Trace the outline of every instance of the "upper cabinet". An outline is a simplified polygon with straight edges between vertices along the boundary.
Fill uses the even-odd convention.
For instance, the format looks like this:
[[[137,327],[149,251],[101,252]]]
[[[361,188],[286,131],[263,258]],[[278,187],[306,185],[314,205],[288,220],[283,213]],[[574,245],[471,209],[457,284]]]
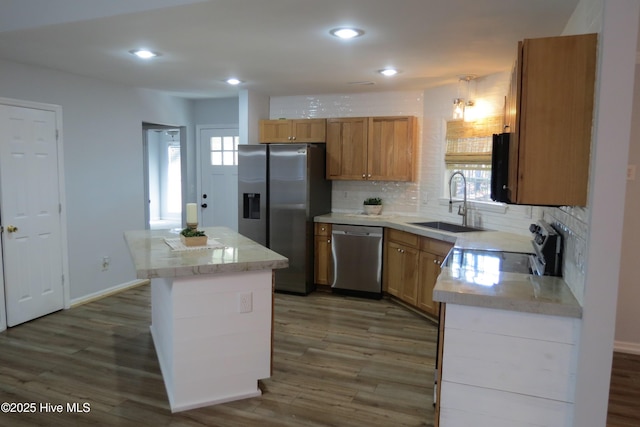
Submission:
[[[326,157],[326,175],[327,179],[358,180],[366,179],[367,169],[367,152],[368,118],[341,118],[327,119]]]
[[[511,134],[509,152],[508,196],[511,203],[558,206],[562,205],[585,206],[587,202],[588,179],[594,97],[597,39],[596,34],[529,39],[518,44],[518,56],[506,102],[505,125]]]
[[[298,119],[288,120],[260,120],[259,125],[259,143],[321,143],[325,142],[326,136],[326,119]]]
[[[415,116],[393,116],[391,117],[377,117],[343,118],[327,119],[327,178],[337,180],[366,180],[411,181],[415,180],[417,128]]]

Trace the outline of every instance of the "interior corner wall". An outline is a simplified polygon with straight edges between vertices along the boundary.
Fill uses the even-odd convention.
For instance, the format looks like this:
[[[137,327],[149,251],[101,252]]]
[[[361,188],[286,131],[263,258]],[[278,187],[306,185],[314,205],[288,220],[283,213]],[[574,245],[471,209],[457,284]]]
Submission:
[[[155,91],[136,89],[82,76],[0,60],[0,93],[7,98],[59,105],[62,109],[66,201],[69,257],[69,279],[71,303],[135,280],[136,276],[123,236],[124,230],[145,229],[142,123],[146,122],[188,126],[192,129],[190,118],[191,108],[189,101]],[[102,271],[102,258],[109,255],[111,261],[109,270]],[[192,131],[187,140],[193,145]]]
[[[269,118],[270,106],[270,98],[263,94],[253,91],[241,90],[239,94],[239,144],[257,144],[259,139],[259,120]]]

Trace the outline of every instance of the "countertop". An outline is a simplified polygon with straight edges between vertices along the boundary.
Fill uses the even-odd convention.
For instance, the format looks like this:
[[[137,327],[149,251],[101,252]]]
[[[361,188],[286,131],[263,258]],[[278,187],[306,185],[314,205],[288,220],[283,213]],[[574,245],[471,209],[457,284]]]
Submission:
[[[485,281],[478,281],[477,277],[486,272],[453,270],[449,267],[443,267],[433,292],[433,299],[440,302],[559,316],[580,318],[583,310],[562,278],[498,271],[494,273],[490,285]],[[389,215],[373,215],[332,213],[315,217],[314,222],[341,224],[378,226],[392,228],[453,243],[455,248],[524,253],[532,253],[533,249],[530,237],[506,232],[485,230],[473,232],[455,233],[421,227],[411,223],[431,221],[429,218]]]
[[[287,268],[289,259],[225,227],[210,227],[202,229],[208,237],[214,239],[225,247],[213,249],[201,249],[186,251],[175,251],[165,242],[165,238],[179,238],[179,230],[150,230],[126,231],[124,236],[134,262],[137,278],[146,279],[161,277],[169,278],[208,274],[233,273],[248,271]]]

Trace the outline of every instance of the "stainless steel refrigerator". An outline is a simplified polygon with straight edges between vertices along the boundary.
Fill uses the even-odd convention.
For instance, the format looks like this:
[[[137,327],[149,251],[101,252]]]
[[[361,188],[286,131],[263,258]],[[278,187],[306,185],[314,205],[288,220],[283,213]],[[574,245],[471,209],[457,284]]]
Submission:
[[[238,215],[238,228],[240,233],[284,256],[289,259],[289,268],[275,270],[275,291],[307,295],[315,288],[313,272],[314,260],[313,217],[331,212],[331,181],[325,179],[325,165],[326,153],[324,144],[261,144],[259,145],[240,145],[238,152]]]

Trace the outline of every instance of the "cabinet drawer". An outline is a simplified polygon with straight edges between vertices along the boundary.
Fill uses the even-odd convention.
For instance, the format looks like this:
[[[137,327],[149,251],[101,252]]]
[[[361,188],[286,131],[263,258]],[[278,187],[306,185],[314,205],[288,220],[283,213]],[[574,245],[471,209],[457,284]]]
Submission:
[[[414,234],[401,231],[393,229],[387,229],[387,237],[389,240],[404,244],[413,247],[418,248],[419,244],[419,236]]]
[[[314,234],[317,236],[330,236],[331,234],[331,224],[323,223],[315,223],[315,229]]]
[[[420,245],[420,249],[437,255],[446,256],[450,250],[453,246],[453,244],[448,242],[443,241],[427,237],[421,237]]]

